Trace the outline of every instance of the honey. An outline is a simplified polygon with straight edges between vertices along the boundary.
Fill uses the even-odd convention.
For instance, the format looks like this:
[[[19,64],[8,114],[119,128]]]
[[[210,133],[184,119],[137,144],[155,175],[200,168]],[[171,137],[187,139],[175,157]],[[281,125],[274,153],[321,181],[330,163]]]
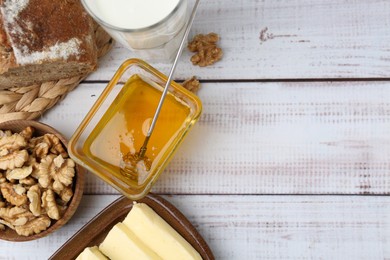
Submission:
[[[172,80],[160,114],[148,144],[145,157],[139,159],[139,151],[143,144],[163,91],[167,77],[144,61],[137,59],[130,59],[123,62],[73,135],[69,142],[68,149],[70,157],[89,171],[94,174],[132,200],[138,200],[144,197],[151,189],[177,151],[179,147],[200,117],[203,105],[198,97]],[[134,172],[128,170],[129,161],[136,161],[137,166]]]
[[[105,170],[118,177],[127,177],[123,180],[129,185],[138,186],[146,182],[150,176],[148,168],[140,172],[136,175],[127,176],[122,169],[126,163],[126,155],[138,153],[141,146],[142,146],[162,93],[160,86],[156,86],[155,83],[149,83],[139,75],[135,74],[129,79],[86,140],[83,147],[83,152],[92,159],[97,161]],[[166,152],[170,144],[174,141],[176,136],[184,129],[191,111],[189,106],[168,92],[163,105],[152,135],[149,141],[145,155],[151,163],[151,168],[159,167],[158,163],[164,161],[164,157],[169,156]]]

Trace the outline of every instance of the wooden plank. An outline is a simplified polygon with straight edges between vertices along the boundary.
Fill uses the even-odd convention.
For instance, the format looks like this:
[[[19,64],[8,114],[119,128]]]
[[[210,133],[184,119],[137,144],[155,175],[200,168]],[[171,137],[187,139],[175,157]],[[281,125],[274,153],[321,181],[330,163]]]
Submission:
[[[213,83],[205,84],[199,94],[204,106],[204,110],[200,120],[188,136],[154,188],[155,192],[178,194],[227,194],[390,194],[390,90],[388,82],[306,82],[282,83]],[[70,137],[104,86],[87,84],[80,87],[57,106],[44,116],[43,121],[62,131],[66,136]],[[112,188],[89,175],[86,187],[86,193],[116,193]]]
[[[386,0],[373,0],[369,1],[361,0],[346,1],[332,0],[325,1],[307,0],[260,0],[222,0],[220,1],[202,1],[190,36],[201,33],[217,32],[221,37],[220,44],[224,51],[223,60],[210,67],[204,68],[195,67],[189,61],[191,53],[185,49],[175,77],[182,79],[195,75],[202,79],[263,79],[308,78],[390,78],[390,49],[388,45],[390,38],[388,31],[390,23],[390,2]],[[107,80],[111,78],[114,72],[124,60],[134,56],[131,52],[117,45],[114,50],[104,59],[98,71],[89,77],[90,80]],[[170,65],[166,64],[152,63],[161,71],[168,73]]]
[[[228,196],[190,195],[192,196],[173,196],[165,197],[179,209],[195,226],[209,244],[215,255],[216,259],[390,259],[390,197],[384,196],[375,197],[370,196]],[[85,196],[78,211],[74,217],[68,224],[51,236],[36,241],[25,243],[18,243],[0,242],[1,259],[46,259],[73,234],[99,211],[113,201],[118,196],[97,196]]]

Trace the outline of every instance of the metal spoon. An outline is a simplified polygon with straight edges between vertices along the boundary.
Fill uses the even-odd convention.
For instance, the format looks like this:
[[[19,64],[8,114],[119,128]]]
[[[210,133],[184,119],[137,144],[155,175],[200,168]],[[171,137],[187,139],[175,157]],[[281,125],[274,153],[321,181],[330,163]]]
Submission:
[[[147,148],[148,143],[152,134],[159,115],[171,82],[179,58],[181,54],[186,42],[185,42],[193,23],[199,2],[201,0],[196,0],[191,15],[189,19],[182,39],[171,69],[166,83],[158,105],[152,121],[146,136],[143,144],[138,153],[131,154],[131,153],[126,154],[123,158],[125,165],[123,169],[125,173],[137,173],[140,171],[147,171],[150,169],[152,161],[148,158],[145,155]],[[128,176],[133,179],[137,178],[137,176]]]

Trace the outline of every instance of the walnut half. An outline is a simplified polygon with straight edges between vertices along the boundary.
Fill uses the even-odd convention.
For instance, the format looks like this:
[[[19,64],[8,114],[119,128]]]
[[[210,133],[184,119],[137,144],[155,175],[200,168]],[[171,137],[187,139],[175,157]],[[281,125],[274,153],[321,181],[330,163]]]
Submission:
[[[0,208],[0,218],[2,221],[1,223],[6,225],[13,229],[17,226],[21,226],[26,224],[29,221],[35,218],[28,210],[22,207],[13,207],[9,208]]]
[[[200,88],[200,83],[198,79],[194,76],[186,80],[182,83],[181,84],[183,87],[192,92],[195,94],[197,94],[197,93]]]
[[[36,184],[29,189],[27,193],[27,196],[30,202],[29,208],[31,212],[32,212],[34,216],[40,216],[41,214],[41,191],[38,184]]]
[[[58,220],[60,217],[60,215],[58,207],[55,200],[55,196],[54,192],[50,189],[48,190],[43,192],[42,197],[42,206],[46,211],[47,215],[52,219]]]
[[[19,150],[1,157],[0,158],[0,169],[4,170],[11,169],[11,170],[16,168],[18,167],[22,167],[24,163],[28,160],[29,156],[27,150]]]
[[[24,225],[15,227],[15,231],[20,235],[25,236],[29,236],[35,234],[37,234],[45,230],[50,226],[51,222],[50,218],[48,216],[44,215],[42,216],[34,219],[28,222]]]
[[[26,203],[27,201],[27,196],[23,194],[19,194],[15,189],[17,187],[10,183],[3,183],[0,185],[0,189],[3,196],[5,200],[6,200],[13,205],[18,206],[20,206]]]
[[[6,174],[6,178],[9,180],[19,180],[27,178],[32,172],[32,166],[24,166],[26,167],[16,168],[7,172]]]
[[[197,52],[191,58],[191,62],[195,65],[202,67],[206,66],[211,65],[218,61],[222,58],[223,54],[222,49],[217,46],[217,42],[219,41],[219,35],[215,33],[210,33],[206,35],[200,34],[196,35],[193,39],[188,45],[188,49],[192,52]]]

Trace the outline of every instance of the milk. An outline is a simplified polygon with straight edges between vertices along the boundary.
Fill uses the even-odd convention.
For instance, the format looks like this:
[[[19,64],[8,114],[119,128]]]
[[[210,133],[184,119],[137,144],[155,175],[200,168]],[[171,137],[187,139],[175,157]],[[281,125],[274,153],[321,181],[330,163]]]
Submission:
[[[82,0],[83,5],[96,21],[115,39],[124,46],[133,51],[134,56],[151,61],[171,61],[177,50],[184,32],[184,26],[187,20],[187,0]]]
[[[169,15],[172,12],[179,2],[179,0],[87,0],[85,1],[94,13],[105,22],[113,26],[125,29],[137,29],[144,28],[159,22]]]

